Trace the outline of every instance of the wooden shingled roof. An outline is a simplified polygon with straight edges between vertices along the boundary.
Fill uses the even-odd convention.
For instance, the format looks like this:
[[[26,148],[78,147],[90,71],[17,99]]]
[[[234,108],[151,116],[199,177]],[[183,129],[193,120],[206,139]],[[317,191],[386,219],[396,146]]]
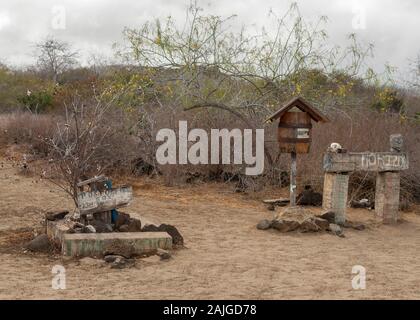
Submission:
[[[292,108],[295,107],[299,108],[302,111],[308,113],[313,120],[317,122],[329,122],[329,120],[323,113],[303,99],[302,97],[295,97],[289,101],[285,104],[278,110],[269,117],[267,118],[265,122],[271,122],[276,119],[281,117],[281,116]]]

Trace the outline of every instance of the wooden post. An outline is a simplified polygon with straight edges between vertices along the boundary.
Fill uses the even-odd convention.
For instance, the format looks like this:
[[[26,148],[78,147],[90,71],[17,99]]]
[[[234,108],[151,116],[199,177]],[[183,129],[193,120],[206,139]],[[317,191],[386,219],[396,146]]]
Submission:
[[[291,152],[291,163],[290,182],[290,206],[296,206],[296,173],[297,169],[296,158],[296,152]]]

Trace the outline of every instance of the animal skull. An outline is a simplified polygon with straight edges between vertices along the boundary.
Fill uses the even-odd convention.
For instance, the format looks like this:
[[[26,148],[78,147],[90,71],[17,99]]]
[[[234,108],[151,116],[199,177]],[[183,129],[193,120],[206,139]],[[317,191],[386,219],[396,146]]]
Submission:
[[[328,151],[337,153],[341,151],[342,150],[342,146],[338,143],[331,143],[330,148],[329,146]]]

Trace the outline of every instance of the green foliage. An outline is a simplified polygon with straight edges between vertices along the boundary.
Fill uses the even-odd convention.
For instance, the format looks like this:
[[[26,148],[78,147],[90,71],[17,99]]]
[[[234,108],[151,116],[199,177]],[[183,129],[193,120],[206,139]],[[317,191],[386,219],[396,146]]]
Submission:
[[[14,70],[0,66],[0,111],[11,111],[19,109],[25,106],[17,99],[27,94],[28,89],[34,92],[42,91],[46,88],[51,87],[51,83],[47,81],[40,79],[37,74],[29,70],[25,71]]]
[[[128,50],[118,53],[129,61],[145,68],[157,70],[150,100],[161,105],[170,96],[169,103],[181,106],[188,110],[205,107],[220,108],[245,118],[262,118],[272,112],[273,107],[295,95],[303,95],[309,100],[315,101],[323,99],[331,106],[349,105],[348,101],[354,87],[363,73],[364,59],[371,54],[372,47],[359,44],[354,34],[350,36],[348,46],[342,48],[329,45],[324,27],[327,20],[324,16],[314,23],[306,22],[295,3],[281,16],[277,16],[274,12],[270,12],[266,28],[259,33],[250,33],[244,28],[235,32],[231,31],[235,16],[223,17],[203,14],[203,10],[193,3],[189,8],[182,28],[170,17],[165,20],[150,21],[137,28],[126,28],[123,33],[128,44]],[[373,77],[374,73],[365,76]]]
[[[379,91],[375,96],[375,100],[371,105],[372,108],[382,112],[386,112],[397,113],[403,115],[405,111],[405,107],[403,99],[399,97],[399,95],[397,91],[393,89],[389,88],[385,88]]]
[[[33,113],[40,113],[45,112],[48,108],[52,106],[53,102],[53,98],[52,94],[45,90],[41,90],[43,91],[35,92],[29,92],[25,95],[19,96],[18,95],[17,100],[21,103],[29,110]]]

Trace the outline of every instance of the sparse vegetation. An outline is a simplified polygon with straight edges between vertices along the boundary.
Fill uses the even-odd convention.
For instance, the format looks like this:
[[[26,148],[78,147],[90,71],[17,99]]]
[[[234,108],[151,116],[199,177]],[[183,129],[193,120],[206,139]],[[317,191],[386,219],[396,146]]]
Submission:
[[[292,96],[301,95],[328,114],[333,121],[326,125],[314,128],[314,139],[310,154],[299,158],[299,185],[310,184],[320,190],[322,181],[321,156],[331,142],[341,142],[345,148],[354,151],[381,151],[389,149],[388,134],[399,132],[403,133],[410,158],[410,170],[404,173],[402,184],[402,196],[411,201],[419,201],[420,176],[419,129],[420,100],[418,93],[418,68],[412,69],[415,76],[408,89],[382,83],[365,62],[373,51],[372,45],[362,46],[353,35],[349,36],[348,46],[344,48],[332,46],[323,27],[328,20],[324,17],[310,24],[300,15],[298,7],[294,4],[281,18],[270,12],[271,32],[263,30],[257,35],[249,33],[245,27],[234,33],[229,27],[234,21],[234,16],[226,18],[205,15],[200,8],[193,5],[189,9],[185,25],[181,28],[170,18],[164,21],[149,22],[137,28],[126,28],[123,33],[124,43],[115,48],[122,61],[120,65],[95,65],[85,68],[77,67],[77,52],[68,44],[56,39],[49,39],[37,45],[38,65],[28,70],[16,70],[0,65],[0,110],[3,114],[1,124],[4,135],[3,143],[24,143],[30,145],[35,156],[49,160],[56,173],[51,176],[62,178],[58,182],[74,199],[76,182],[84,176],[115,171],[131,174],[162,174],[168,183],[214,180],[234,182],[239,191],[259,190],[267,183],[284,186],[289,158],[278,152],[273,126],[262,124],[267,115]],[[155,135],[159,128],[176,128],[179,119],[187,119],[190,126],[204,128],[266,128],[266,159],[265,174],[252,178],[243,175],[243,169],[240,165],[170,166],[159,166],[154,158],[157,145]],[[371,177],[354,175],[357,186],[352,191],[353,197],[370,197],[372,190]]]

